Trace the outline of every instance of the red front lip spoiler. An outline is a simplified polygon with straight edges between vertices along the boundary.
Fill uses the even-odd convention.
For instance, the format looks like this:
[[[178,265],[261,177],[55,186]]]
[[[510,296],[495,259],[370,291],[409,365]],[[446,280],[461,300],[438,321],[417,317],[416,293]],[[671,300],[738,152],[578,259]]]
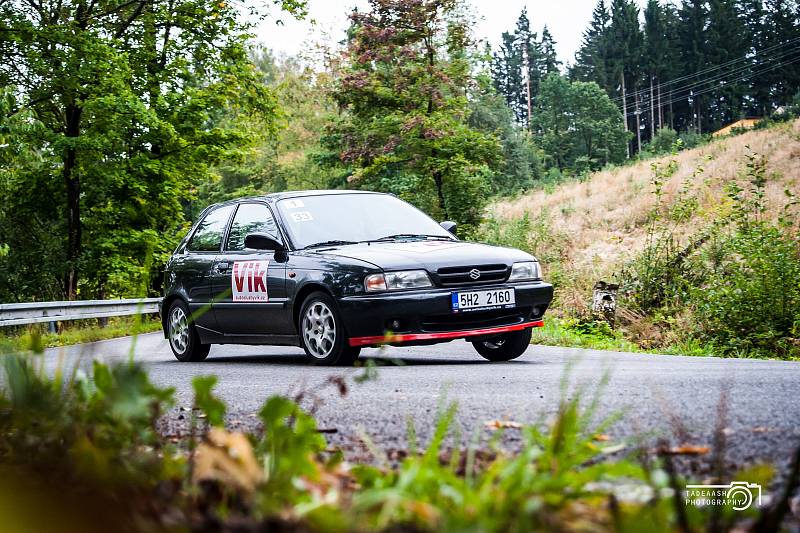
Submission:
[[[454,339],[518,331],[529,328],[543,326],[543,320],[538,320],[508,326],[449,332],[431,333],[389,334],[381,336],[354,337],[349,339],[349,345],[353,347],[381,344],[391,344],[418,341],[441,340]]]

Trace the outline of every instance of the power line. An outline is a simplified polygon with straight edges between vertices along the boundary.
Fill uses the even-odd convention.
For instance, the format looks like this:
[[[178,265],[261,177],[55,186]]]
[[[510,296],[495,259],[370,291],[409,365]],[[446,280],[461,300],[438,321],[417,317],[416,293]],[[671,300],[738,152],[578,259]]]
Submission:
[[[782,61],[778,64],[749,72],[731,80],[726,81],[726,85],[735,83],[776,69],[796,63],[800,60],[800,50],[796,50],[799,54],[787,61]],[[688,99],[697,97],[719,89],[720,87],[716,86],[712,86],[696,92],[691,92],[668,100],[661,103],[661,106],[668,105]],[[631,117],[636,115],[636,111],[626,114],[626,117]]]
[[[755,59],[757,64],[765,61],[764,54],[768,55],[766,61],[770,60],[770,56],[777,57],[771,53],[778,49],[800,42],[800,37],[796,37],[786,41],[782,42],[757,51],[752,55],[748,54],[744,56],[713,66],[708,67],[699,71],[666,81],[658,84],[654,86],[654,90],[662,89],[678,82],[693,78],[696,78],[704,74],[718,70],[745,61],[747,66],[753,65]],[[649,91],[649,87],[627,94],[626,97],[634,97],[637,95],[642,95]],[[620,103],[622,98],[620,95],[612,99]],[[687,87],[693,84],[687,84],[682,87]],[[777,55],[782,54],[786,52],[779,52]],[[732,69],[736,71],[739,67]],[[758,60],[759,56],[763,59]],[[789,52],[793,51],[794,49],[789,50]]]

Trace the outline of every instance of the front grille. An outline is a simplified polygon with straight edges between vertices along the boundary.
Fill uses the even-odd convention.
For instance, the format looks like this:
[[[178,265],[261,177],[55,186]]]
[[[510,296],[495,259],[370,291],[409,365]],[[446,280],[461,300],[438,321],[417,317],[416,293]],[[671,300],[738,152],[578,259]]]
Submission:
[[[463,266],[455,267],[444,267],[437,270],[437,274],[440,284],[444,287],[452,287],[481,285],[504,282],[507,278],[509,274],[509,268],[503,264],[493,264],[491,265]],[[476,270],[480,275],[476,278],[469,274]]]
[[[434,315],[423,317],[420,323],[421,329],[426,332],[435,332],[469,330],[511,325],[525,322],[531,314],[531,307],[524,308],[503,309],[487,311],[477,311],[461,313],[454,313],[443,315]]]

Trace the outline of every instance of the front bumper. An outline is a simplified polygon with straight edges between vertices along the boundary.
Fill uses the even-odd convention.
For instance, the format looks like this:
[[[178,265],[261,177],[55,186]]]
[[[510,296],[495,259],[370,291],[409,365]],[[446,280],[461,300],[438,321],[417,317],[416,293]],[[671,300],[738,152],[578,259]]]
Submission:
[[[351,346],[368,346],[384,344],[432,344],[460,338],[486,337],[542,325],[542,318],[552,299],[553,291],[552,285],[541,282],[519,283],[475,286],[456,289],[444,288],[390,292],[344,297],[338,301]],[[454,313],[451,307],[451,296],[453,292],[468,290],[489,290],[509,287],[515,288],[515,304],[514,308]]]

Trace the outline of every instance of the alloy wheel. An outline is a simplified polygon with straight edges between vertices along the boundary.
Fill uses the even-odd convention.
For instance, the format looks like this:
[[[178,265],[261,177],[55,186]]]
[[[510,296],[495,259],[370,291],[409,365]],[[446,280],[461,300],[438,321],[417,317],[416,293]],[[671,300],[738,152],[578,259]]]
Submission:
[[[324,302],[316,301],[309,306],[303,318],[303,335],[306,346],[310,354],[314,357],[319,359],[323,359],[330,355],[333,349],[336,338],[336,326],[334,317],[332,311]]]
[[[176,353],[181,354],[185,353],[188,346],[189,338],[189,329],[187,317],[183,309],[178,306],[173,309],[170,318],[169,338],[171,346]]]

